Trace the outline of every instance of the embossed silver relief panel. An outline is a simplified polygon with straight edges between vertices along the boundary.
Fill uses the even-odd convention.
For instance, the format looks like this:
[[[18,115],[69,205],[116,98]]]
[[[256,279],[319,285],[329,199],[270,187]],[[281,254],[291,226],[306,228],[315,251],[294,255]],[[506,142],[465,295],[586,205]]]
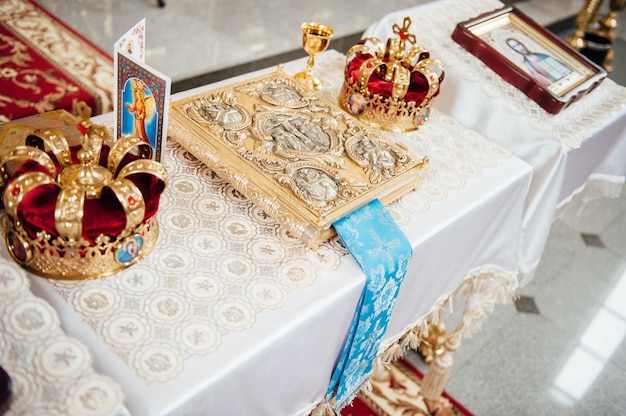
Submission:
[[[238,154],[273,176],[281,184],[288,187],[300,198],[323,215],[364,192],[373,185],[394,177],[407,169],[410,161],[406,148],[378,138],[375,132],[364,127],[343,112],[333,109],[313,95],[309,95],[294,81],[281,77],[276,77],[253,82],[222,93],[204,96],[185,105],[184,110],[194,121],[209,128],[234,145]],[[353,161],[363,173],[361,180],[348,173],[347,159]],[[251,98],[261,99],[250,106]]]
[[[201,124],[213,127],[212,130],[224,130],[231,131],[240,130],[250,125],[251,121],[251,116],[245,108],[237,103],[236,97],[231,93],[203,97],[186,106],[185,110],[190,117],[195,121]]]

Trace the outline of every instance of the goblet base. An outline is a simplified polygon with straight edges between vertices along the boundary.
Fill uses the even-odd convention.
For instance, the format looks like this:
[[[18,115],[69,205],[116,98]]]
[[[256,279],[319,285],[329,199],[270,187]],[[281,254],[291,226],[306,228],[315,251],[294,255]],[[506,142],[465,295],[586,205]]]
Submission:
[[[306,71],[302,71],[304,72],[296,73],[294,76],[295,79],[300,82],[315,90],[321,88],[322,84],[322,80],[318,77]]]

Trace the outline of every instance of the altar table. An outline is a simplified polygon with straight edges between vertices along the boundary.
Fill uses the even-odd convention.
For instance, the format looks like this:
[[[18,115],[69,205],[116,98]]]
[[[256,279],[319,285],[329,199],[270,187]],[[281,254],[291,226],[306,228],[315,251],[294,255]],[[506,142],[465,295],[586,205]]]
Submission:
[[[462,0],[440,0],[389,14],[368,28],[361,37],[375,37],[384,41],[394,35],[392,29],[393,23],[401,23],[406,16],[412,17],[411,31],[416,35],[418,44],[426,47],[433,57],[441,61],[447,73],[439,96],[435,102],[436,108],[509,150],[515,155],[533,166],[533,177],[524,213],[522,240],[520,250],[520,284],[525,284],[532,278],[542,255],[553,220],[575,195],[588,200],[602,196],[615,197],[619,195],[626,175],[626,89],[607,78],[592,92],[555,115],[550,115],[522,93],[506,82],[479,60],[456,43],[451,36],[457,24],[486,12],[502,8],[504,4],[496,0],[481,0],[469,2]]]
[[[116,381],[125,395],[124,407],[133,415],[305,415],[323,398],[365,282],[364,274],[335,237],[315,252],[284,233],[279,227],[180,146],[184,133],[172,125],[164,163],[170,178],[158,215],[161,236],[153,252],[145,260],[114,276],[78,282],[52,281],[30,276],[32,291],[51,305],[58,314],[64,332],[85,345],[91,355],[94,370]],[[509,300],[517,288],[518,256],[524,207],[532,172],[531,166],[435,108],[429,122],[416,133],[389,135],[407,145],[416,154],[430,157],[420,188],[387,207],[413,246],[413,257],[381,349],[381,355],[413,330],[423,328],[427,320],[445,315],[454,297],[469,303],[459,330],[462,335],[474,331],[496,303]],[[329,99],[335,98],[342,81],[344,55],[330,51],[316,57],[315,69],[326,83],[320,93]],[[38,383],[27,392],[34,400],[20,400],[20,406],[46,405],[62,413],[65,391],[59,390],[56,399],[37,391]],[[172,96],[173,101],[274,69],[270,69]],[[292,74],[305,67],[305,59],[285,64],[285,71]],[[0,364],[13,368],[30,365],[1,355]],[[112,127],[112,114],[97,117],[94,121]],[[1,262],[11,263],[3,246]]]

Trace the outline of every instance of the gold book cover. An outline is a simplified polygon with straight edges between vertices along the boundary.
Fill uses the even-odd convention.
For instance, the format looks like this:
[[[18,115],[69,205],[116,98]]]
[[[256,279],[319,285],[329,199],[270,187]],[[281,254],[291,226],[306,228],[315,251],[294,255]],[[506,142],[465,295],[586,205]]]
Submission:
[[[332,223],[376,198],[385,204],[418,187],[421,180],[419,172],[427,162],[427,157],[419,158],[411,154],[406,147],[389,139],[385,134],[364,124],[351,116],[337,105],[320,98],[314,91],[279,69],[275,72],[255,78],[205,92],[173,102],[170,109],[170,135],[192,154],[287,229],[289,233],[314,249],[334,234]]]
[[[25,144],[25,138],[29,135],[41,131],[48,130],[60,136],[67,137],[71,145],[80,143],[81,134],[77,129],[75,123],[69,123],[68,120],[72,118],[70,113],[65,110],[56,110],[38,114],[2,123],[0,123],[0,154],[3,154],[17,147]]]

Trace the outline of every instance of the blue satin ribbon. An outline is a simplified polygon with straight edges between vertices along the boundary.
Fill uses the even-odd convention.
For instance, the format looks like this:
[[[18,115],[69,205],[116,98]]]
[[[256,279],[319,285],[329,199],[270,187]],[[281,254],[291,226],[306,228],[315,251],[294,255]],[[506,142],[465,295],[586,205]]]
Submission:
[[[366,285],[359,302],[350,328],[344,349],[331,378],[326,398],[327,402],[335,396],[334,408],[338,411],[352,399],[369,377],[383,337],[385,333],[404,277],[412,254],[411,245],[380,201],[376,200],[334,223],[334,229],[366,275]]]

